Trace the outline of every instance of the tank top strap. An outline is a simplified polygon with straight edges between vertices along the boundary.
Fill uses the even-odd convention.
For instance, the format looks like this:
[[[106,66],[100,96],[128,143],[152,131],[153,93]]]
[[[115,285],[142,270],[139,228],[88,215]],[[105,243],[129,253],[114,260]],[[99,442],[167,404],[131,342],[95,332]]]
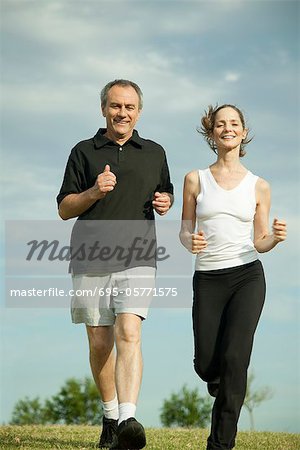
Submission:
[[[251,172],[249,171],[251,175],[253,182],[256,183],[259,177]]]
[[[259,177],[256,175],[255,175],[250,171],[248,171],[247,178],[249,187],[252,188],[254,188]]]
[[[203,184],[204,188],[207,184],[209,180],[208,173],[208,169],[198,169],[198,172],[200,184],[201,187]]]
[[[198,169],[198,173],[200,186],[200,191],[199,195],[197,199],[198,201],[202,198],[204,193],[207,189],[207,184],[209,180],[207,178],[207,169]]]
[[[248,171],[247,175],[243,181],[240,186],[240,192],[247,196],[251,202],[254,208],[256,204],[256,188],[255,190],[256,183],[259,177],[253,174],[252,172]]]

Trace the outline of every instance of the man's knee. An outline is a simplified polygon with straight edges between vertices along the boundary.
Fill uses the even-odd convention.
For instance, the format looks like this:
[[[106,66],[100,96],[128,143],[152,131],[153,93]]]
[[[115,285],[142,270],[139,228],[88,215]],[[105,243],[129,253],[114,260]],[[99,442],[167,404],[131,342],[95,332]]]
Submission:
[[[131,314],[127,314],[126,317],[122,314],[116,321],[115,328],[115,338],[117,346],[122,343],[139,344],[141,340],[141,321],[140,317]]]
[[[110,353],[112,349],[114,344],[113,335],[113,331],[112,327],[92,327],[88,326],[87,329],[89,345],[90,352],[98,354],[103,354]]]

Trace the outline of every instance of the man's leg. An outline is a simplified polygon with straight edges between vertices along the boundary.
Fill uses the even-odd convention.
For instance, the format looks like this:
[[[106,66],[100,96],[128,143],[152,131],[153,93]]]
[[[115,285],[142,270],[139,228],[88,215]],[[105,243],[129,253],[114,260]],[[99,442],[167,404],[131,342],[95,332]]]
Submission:
[[[111,449],[141,449],[145,447],[146,443],[145,431],[143,427],[135,418],[136,406],[141,385],[143,365],[141,349],[141,328],[142,320],[146,318],[150,302],[152,297],[149,293],[155,285],[155,268],[151,267],[136,267],[124,271],[115,275],[113,280],[120,293],[119,296],[114,297],[114,305],[116,317],[115,324],[115,342],[117,351],[116,370],[116,382],[119,405],[119,423],[116,438]],[[128,295],[128,291],[132,293],[136,290],[144,292],[146,288],[147,295],[142,295],[138,298],[133,295]]]
[[[115,376],[115,365],[114,342],[114,333],[113,326],[86,326],[87,330],[89,345],[89,355],[91,368],[93,376],[103,402],[108,402],[112,400],[116,397]]]
[[[116,381],[119,403],[131,403],[136,405],[141,383],[143,366],[141,348],[141,318],[135,314],[127,313],[117,314],[115,325],[115,338],[117,350],[116,375]]]
[[[119,403],[119,424],[114,442],[110,449],[141,449],[145,447],[146,443],[145,431],[142,425],[135,420],[136,405],[141,384],[142,374],[141,333],[141,319],[138,315],[131,313],[118,313],[115,324],[115,339],[117,350],[116,375],[116,380]]]
[[[117,430],[117,426],[119,413],[118,410],[118,403],[115,384],[115,364],[114,341],[114,333],[113,326],[86,326],[88,335],[90,363],[93,376],[102,400],[103,412],[104,413],[102,430],[98,446],[100,448],[108,448],[112,443]]]

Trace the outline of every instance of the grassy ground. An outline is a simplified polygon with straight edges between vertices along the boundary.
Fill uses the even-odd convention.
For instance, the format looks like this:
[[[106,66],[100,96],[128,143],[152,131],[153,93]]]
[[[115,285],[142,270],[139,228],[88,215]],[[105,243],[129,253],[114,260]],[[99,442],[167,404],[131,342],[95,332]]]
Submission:
[[[98,427],[84,426],[0,426],[0,449],[76,449],[87,450],[95,448],[99,435],[99,431]],[[208,434],[207,430],[189,429],[147,429],[147,450],[205,450],[206,446],[205,444]],[[261,432],[239,432],[237,440],[237,444],[234,450],[300,450],[300,434]]]

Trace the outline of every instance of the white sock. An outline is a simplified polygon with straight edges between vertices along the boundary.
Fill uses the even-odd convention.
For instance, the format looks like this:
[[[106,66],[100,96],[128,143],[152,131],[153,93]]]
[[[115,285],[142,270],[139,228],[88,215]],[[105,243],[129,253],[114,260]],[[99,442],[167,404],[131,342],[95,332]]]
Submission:
[[[116,395],[115,398],[112,400],[108,402],[102,402],[103,411],[104,415],[107,419],[111,419],[118,420],[119,416],[118,405],[118,400]]]
[[[119,425],[122,421],[126,420],[131,417],[135,417],[136,409],[136,405],[132,403],[123,403],[119,404]]]

